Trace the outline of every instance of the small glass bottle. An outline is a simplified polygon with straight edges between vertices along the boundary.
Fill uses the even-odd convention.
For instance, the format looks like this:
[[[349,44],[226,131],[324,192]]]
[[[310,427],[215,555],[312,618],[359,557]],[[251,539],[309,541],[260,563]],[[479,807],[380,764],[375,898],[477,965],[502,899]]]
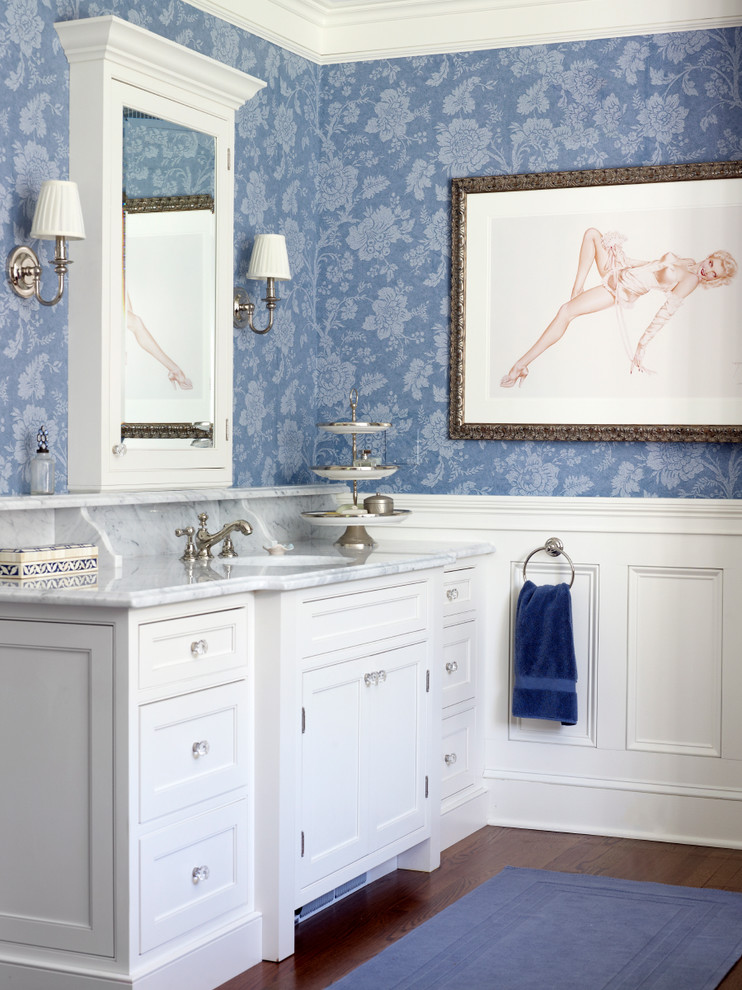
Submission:
[[[48,436],[43,425],[37,435],[37,442],[38,446],[36,454],[31,461],[30,469],[31,495],[46,495],[54,493],[55,475],[55,463],[48,449]]]

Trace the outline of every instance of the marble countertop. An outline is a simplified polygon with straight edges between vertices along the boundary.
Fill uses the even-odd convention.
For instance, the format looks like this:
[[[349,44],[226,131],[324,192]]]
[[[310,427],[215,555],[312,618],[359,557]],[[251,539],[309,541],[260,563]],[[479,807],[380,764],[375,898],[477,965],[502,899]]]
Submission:
[[[279,497],[335,494],[348,490],[345,484],[330,485],[318,484],[238,488],[217,488],[87,493],[64,493],[52,495],[25,495],[0,497],[0,511],[53,510],[79,507],[168,504],[172,503],[189,505],[208,502],[270,499]]]
[[[326,542],[300,544],[284,556],[271,557],[264,551],[259,554],[243,554],[231,560],[216,558],[208,562],[187,564],[174,555],[131,558],[116,568],[106,565],[99,568],[95,585],[79,587],[54,587],[42,582],[0,582],[0,604],[38,604],[138,608],[184,601],[213,598],[236,593],[261,590],[282,591],[321,586],[450,565],[461,559],[490,553],[495,549],[490,543],[448,544],[420,541],[405,543],[395,542],[366,551],[347,551]]]

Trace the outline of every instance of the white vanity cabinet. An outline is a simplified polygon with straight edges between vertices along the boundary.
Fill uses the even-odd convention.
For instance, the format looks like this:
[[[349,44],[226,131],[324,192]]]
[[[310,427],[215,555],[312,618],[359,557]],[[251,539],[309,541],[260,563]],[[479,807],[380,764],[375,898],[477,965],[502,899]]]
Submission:
[[[441,848],[446,848],[486,824],[486,793],[482,778],[483,763],[481,737],[482,705],[484,672],[481,653],[482,627],[486,618],[485,590],[486,582],[486,563],[469,560],[461,560],[445,569],[442,595],[443,635],[441,656],[442,712],[439,771],[441,776]]]
[[[0,721],[6,749],[0,779],[0,986],[23,990],[112,990],[211,990],[264,959],[280,960],[294,952],[295,913],[399,867],[430,871],[439,865],[442,838],[474,829],[480,791],[477,631],[480,620],[478,565],[443,552],[411,557],[409,552],[364,576],[338,568],[308,576],[287,570],[286,581],[256,577],[236,588],[220,582],[203,592],[184,583],[182,600],[154,606],[156,589],[115,593],[102,581],[97,605],[95,588],[72,593],[69,604],[8,593],[0,596]],[[160,587],[174,599],[172,573],[166,571]],[[455,751],[454,771],[437,763]]]
[[[109,990],[113,984],[151,990],[207,990],[242,972],[260,960],[260,919],[253,907],[251,805],[252,713],[250,673],[253,597],[247,595],[206,603],[189,603],[132,610],[1,605],[0,610],[0,717],[14,760],[3,762],[0,857],[0,985],[25,990],[72,990],[84,983],[89,990]]]
[[[256,729],[262,746],[256,768],[256,840],[262,852],[256,863],[256,905],[263,915],[264,959],[280,960],[293,952],[295,911],[321,898],[330,900],[340,888],[370,871],[398,866],[432,871],[439,863],[438,812],[440,793],[435,767],[440,705],[440,674],[435,662],[440,648],[436,604],[442,594],[440,568],[282,594],[259,594],[257,617],[256,676]]]

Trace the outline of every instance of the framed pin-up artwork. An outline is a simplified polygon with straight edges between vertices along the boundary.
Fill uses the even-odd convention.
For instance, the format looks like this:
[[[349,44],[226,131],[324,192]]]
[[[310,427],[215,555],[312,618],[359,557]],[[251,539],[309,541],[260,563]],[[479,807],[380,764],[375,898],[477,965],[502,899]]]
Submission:
[[[453,438],[559,440],[742,441],[742,274],[737,270],[742,261],[742,162],[711,163],[453,179],[452,192],[452,256],[449,431]]]

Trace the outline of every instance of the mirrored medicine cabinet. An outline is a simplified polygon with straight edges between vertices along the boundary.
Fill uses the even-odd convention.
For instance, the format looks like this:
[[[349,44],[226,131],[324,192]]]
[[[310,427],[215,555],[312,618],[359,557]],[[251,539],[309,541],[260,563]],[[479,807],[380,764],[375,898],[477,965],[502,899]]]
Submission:
[[[113,16],[61,22],[55,25],[70,66],[70,178],[78,182],[87,236],[75,246],[76,278],[69,298],[69,491],[76,492],[226,487],[232,484],[232,412],[233,154],[235,111],[266,83]]]

